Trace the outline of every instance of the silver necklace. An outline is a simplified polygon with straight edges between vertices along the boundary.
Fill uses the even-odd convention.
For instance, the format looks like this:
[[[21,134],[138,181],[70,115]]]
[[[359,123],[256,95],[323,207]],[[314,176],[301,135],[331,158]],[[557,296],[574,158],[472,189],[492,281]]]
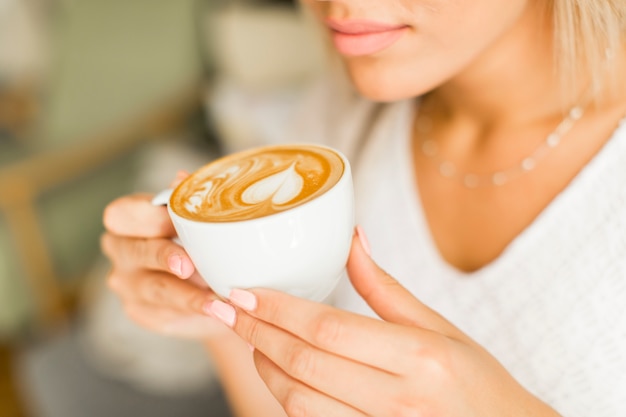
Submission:
[[[532,153],[524,158],[517,164],[509,168],[489,173],[480,174],[460,171],[453,162],[445,159],[440,155],[437,142],[427,136],[432,133],[432,119],[425,115],[419,113],[415,124],[417,131],[427,138],[419,143],[422,154],[437,164],[439,174],[446,178],[457,181],[467,188],[473,188],[493,186],[502,186],[535,169],[537,165],[550,151],[559,146],[564,137],[584,114],[584,108],[578,105],[571,108],[559,125],[552,131]]]

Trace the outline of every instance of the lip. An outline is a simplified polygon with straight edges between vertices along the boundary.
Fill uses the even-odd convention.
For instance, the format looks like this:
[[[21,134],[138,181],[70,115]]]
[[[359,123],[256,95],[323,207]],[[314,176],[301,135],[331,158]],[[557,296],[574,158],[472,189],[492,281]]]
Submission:
[[[386,49],[400,39],[408,28],[406,25],[396,25],[379,22],[363,20],[350,20],[342,21],[329,19],[325,22],[332,32],[333,41],[339,53],[349,56],[360,56],[373,55]]]

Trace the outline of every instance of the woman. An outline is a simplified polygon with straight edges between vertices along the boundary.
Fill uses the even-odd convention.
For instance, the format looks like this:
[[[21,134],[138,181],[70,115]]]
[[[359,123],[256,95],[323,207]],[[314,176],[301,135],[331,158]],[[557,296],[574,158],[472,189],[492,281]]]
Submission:
[[[626,115],[626,4],[621,0],[489,0],[467,1],[421,0],[305,0],[305,4],[325,26],[356,90],[369,99],[342,99],[321,95],[308,106],[306,135],[322,137],[349,154],[354,164],[358,223],[348,264],[349,280],[334,293],[334,307],[300,300],[269,290],[233,291],[229,303],[214,300],[209,289],[202,288],[187,255],[169,240],[175,233],[163,210],[149,206],[149,196],[129,196],[114,202],[106,209],[103,248],[114,264],[109,282],[136,321],[155,330],[176,335],[204,338],[219,367],[224,385],[238,416],[347,416],[626,416],[626,312],[623,301],[626,294],[626,224],[622,206],[626,200],[626,126],[620,123]]]

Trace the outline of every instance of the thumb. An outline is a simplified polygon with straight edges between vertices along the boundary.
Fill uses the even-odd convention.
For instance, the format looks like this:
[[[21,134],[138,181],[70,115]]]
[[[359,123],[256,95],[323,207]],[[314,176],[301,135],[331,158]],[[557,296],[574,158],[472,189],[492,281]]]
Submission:
[[[462,335],[460,331],[439,314],[421,302],[395,279],[379,267],[369,255],[369,244],[362,228],[357,225],[347,266],[347,271],[353,286],[358,293],[377,314],[385,321],[405,325],[414,326],[433,331],[453,337]]]

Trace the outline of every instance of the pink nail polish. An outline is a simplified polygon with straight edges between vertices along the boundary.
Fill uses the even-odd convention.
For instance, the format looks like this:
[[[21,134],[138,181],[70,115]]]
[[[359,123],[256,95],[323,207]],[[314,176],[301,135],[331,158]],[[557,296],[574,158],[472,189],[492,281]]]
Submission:
[[[214,300],[211,300],[202,305],[202,310],[207,316],[215,318],[215,316],[212,311],[211,309],[212,303],[213,305]]]
[[[369,243],[367,238],[363,229],[360,225],[356,225],[356,232],[362,247],[369,257],[370,255],[371,257],[371,251]]]
[[[186,279],[191,277],[195,271],[195,267],[191,261],[187,258],[185,258],[181,257],[181,277]]]
[[[239,289],[233,289],[229,295],[229,300],[234,304],[238,306],[247,311],[252,311],[256,309],[257,305],[257,300],[255,295],[251,292]]]
[[[231,306],[225,303],[218,300],[216,300],[210,305],[210,310],[213,315],[228,326],[233,327],[235,323],[236,319],[236,314],[235,309]]]
[[[182,276],[182,258],[178,255],[172,255],[168,260],[168,266],[171,272],[172,272],[178,276]]]

